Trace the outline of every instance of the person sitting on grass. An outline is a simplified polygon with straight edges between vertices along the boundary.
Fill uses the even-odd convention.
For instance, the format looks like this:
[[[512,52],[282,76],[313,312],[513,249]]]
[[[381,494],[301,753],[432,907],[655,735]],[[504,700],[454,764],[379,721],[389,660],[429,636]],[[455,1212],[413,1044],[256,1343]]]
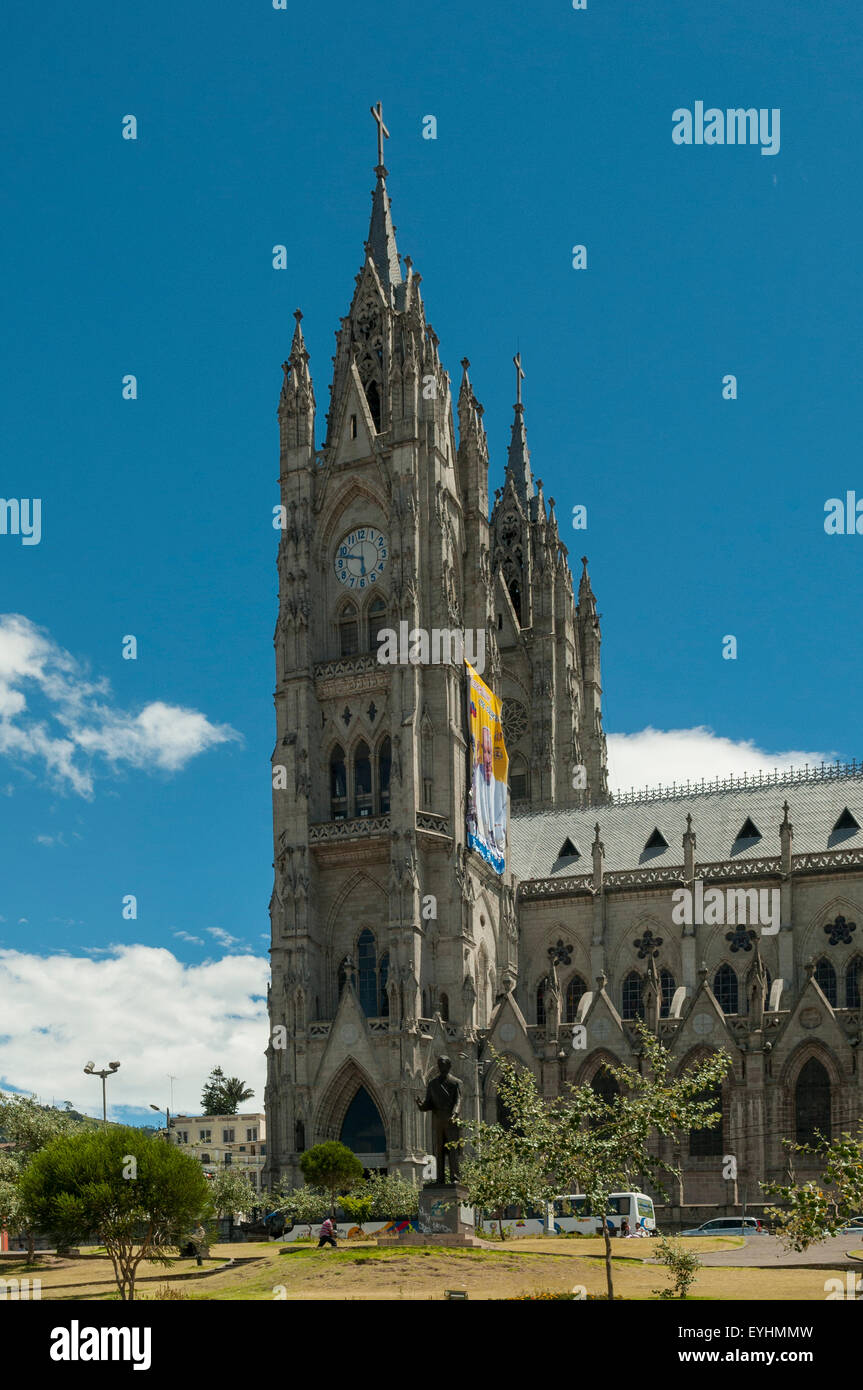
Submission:
[[[321,1225],[318,1249],[325,1245],[329,1245],[333,1248],[338,1248],[335,1236],[335,1228],[333,1222],[328,1216]]]

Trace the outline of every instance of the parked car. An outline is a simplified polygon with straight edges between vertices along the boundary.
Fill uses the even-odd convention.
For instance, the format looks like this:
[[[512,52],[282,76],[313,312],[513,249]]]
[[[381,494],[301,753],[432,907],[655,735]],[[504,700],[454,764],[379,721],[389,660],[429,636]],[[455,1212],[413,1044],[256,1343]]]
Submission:
[[[682,1231],[680,1235],[687,1236],[720,1235],[743,1235],[768,1234],[767,1225],[758,1218],[748,1217],[727,1217],[713,1219],[704,1223],[698,1227]]]
[[[863,1216],[856,1216],[858,1217],[849,1218],[837,1233],[840,1235],[858,1235],[863,1237]]]

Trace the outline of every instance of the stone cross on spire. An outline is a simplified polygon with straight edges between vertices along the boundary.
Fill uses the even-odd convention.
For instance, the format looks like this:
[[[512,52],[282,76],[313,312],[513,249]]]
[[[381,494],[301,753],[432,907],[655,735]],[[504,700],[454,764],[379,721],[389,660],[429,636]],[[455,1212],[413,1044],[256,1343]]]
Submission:
[[[525,376],[525,374],[521,366],[521,360],[520,351],[513,357],[513,362],[516,368],[517,400],[516,405],[520,407],[522,403],[521,392],[521,383]]]
[[[379,100],[376,106],[369,107],[377,126],[378,156],[378,168],[382,168],[384,164],[383,141],[385,137],[389,138],[389,132],[384,123],[382,112],[382,102]]]

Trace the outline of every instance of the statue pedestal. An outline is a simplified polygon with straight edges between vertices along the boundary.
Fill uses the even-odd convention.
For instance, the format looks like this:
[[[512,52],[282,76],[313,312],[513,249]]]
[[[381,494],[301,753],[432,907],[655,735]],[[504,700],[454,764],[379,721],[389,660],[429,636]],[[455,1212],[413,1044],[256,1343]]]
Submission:
[[[419,1194],[418,1226],[423,1235],[440,1235],[473,1236],[475,1232],[473,1208],[467,1204],[467,1190],[459,1184],[446,1184],[435,1182],[424,1185]]]
[[[443,1184],[434,1182],[425,1185],[419,1193],[418,1232],[409,1232],[397,1237],[380,1237],[377,1243],[387,1245],[454,1245],[481,1248],[480,1243],[475,1237],[474,1214],[473,1208],[467,1204],[467,1193],[465,1188],[458,1184]]]

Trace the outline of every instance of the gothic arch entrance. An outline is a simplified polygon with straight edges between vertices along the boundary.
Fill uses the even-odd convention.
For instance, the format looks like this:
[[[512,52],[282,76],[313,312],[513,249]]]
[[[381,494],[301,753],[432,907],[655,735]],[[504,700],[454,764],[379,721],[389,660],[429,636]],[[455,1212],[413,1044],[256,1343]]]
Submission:
[[[351,1149],[367,1168],[387,1168],[387,1133],[382,1102],[370,1077],[351,1057],[345,1061],[332,1080],[318,1114],[316,1130],[320,1140],[338,1140]]]
[[[386,1153],[386,1136],[382,1118],[374,1101],[364,1086],[360,1085],[349,1105],[341,1126],[340,1141],[359,1156],[382,1155]]]

